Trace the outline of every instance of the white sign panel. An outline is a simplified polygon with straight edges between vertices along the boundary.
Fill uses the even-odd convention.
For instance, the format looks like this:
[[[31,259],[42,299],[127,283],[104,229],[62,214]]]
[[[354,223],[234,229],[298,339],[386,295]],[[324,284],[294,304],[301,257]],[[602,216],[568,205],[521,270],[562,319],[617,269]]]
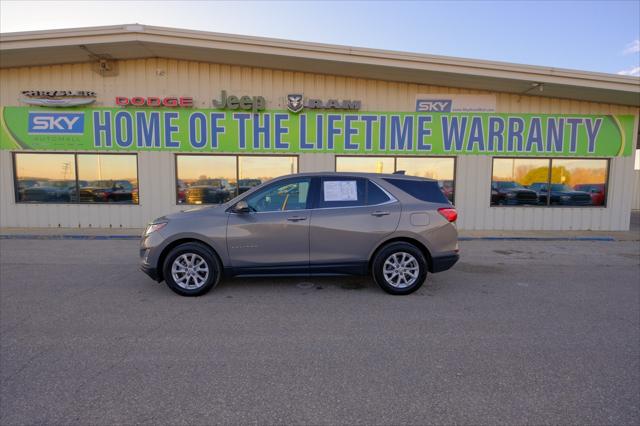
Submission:
[[[416,112],[496,112],[496,95],[455,94],[418,94],[416,97]]]
[[[324,201],[357,201],[357,185],[356,181],[324,181]]]

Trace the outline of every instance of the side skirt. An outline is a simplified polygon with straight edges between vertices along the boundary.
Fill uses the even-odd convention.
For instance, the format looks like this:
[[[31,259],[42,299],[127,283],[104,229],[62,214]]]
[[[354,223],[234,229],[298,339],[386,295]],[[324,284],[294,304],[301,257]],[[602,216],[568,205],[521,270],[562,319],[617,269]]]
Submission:
[[[254,277],[277,276],[283,277],[294,276],[330,276],[365,275],[368,273],[368,262],[364,261],[362,262],[336,263],[328,264],[315,264],[307,266],[302,266],[298,265],[294,266],[289,265],[233,268],[224,268],[224,274],[227,277]]]

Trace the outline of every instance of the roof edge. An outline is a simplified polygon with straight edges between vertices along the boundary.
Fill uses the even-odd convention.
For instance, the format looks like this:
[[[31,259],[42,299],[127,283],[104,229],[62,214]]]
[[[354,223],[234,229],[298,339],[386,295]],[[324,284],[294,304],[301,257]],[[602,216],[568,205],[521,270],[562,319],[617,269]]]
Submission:
[[[562,78],[576,80],[576,86],[582,81],[593,83],[620,84],[628,87],[630,92],[640,92],[640,77],[627,76],[607,73],[503,62],[387,50],[281,39],[193,30],[167,27],[151,26],[134,23],[121,25],[86,27],[7,33],[0,33],[0,50],[14,50],[22,42],[29,42],[29,48],[34,47],[34,42],[41,40],[49,42],[53,39],[70,39],[82,37],[118,35],[149,35],[238,44],[246,46],[268,47],[302,51],[310,53],[333,54],[372,59],[407,62],[467,68],[471,74],[474,70],[510,72],[521,74],[528,74],[527,79],[534,75],[541,77]],[[7,49],[6,43],[13,45]]]

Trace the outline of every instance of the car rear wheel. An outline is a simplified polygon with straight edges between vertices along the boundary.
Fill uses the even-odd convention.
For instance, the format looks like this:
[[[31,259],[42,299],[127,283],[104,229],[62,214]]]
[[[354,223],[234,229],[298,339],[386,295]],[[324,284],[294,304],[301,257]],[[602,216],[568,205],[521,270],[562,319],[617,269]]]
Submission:
[[[377,254],[373,263],[372,273],[375,281],[382,289],[388,293],[396,295],[404,295],[412,293],[422,286],[427,277],[427,262],[424,256],[420,250],[412,244],[403,242],[392,243],[382,248]]]
[[[186,243],[178,246],[173,249],[166,258],[163,267],[163,275],[167,284],[171,290],[183,296],[199,296],[205,294],[219,282],[221,269],[220,264],[216,256],[204,245],[197,243]]]

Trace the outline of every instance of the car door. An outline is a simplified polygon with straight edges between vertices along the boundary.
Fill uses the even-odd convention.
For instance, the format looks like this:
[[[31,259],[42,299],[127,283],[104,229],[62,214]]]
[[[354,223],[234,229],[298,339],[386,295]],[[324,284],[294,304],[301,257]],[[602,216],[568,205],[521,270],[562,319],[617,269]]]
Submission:
[[[390,194],[368,179],[344,177],[323,177],[315,187],[317,191],[315,207],[312,211],[310,230],[310,261],[311,271],[315,273],[330,272],[361,273],[366,271],[369,253],[388,235],[396,230],[399,221],[401,210],[400,203]]]
[[[300,177],[278,181],[244,198],[251,211],[246,213],[238,213],[230,212],[227,227],[227,248],[235,273],[254,273],[254,274],[307,272],[309,261],[309,240],[311,177]]]

